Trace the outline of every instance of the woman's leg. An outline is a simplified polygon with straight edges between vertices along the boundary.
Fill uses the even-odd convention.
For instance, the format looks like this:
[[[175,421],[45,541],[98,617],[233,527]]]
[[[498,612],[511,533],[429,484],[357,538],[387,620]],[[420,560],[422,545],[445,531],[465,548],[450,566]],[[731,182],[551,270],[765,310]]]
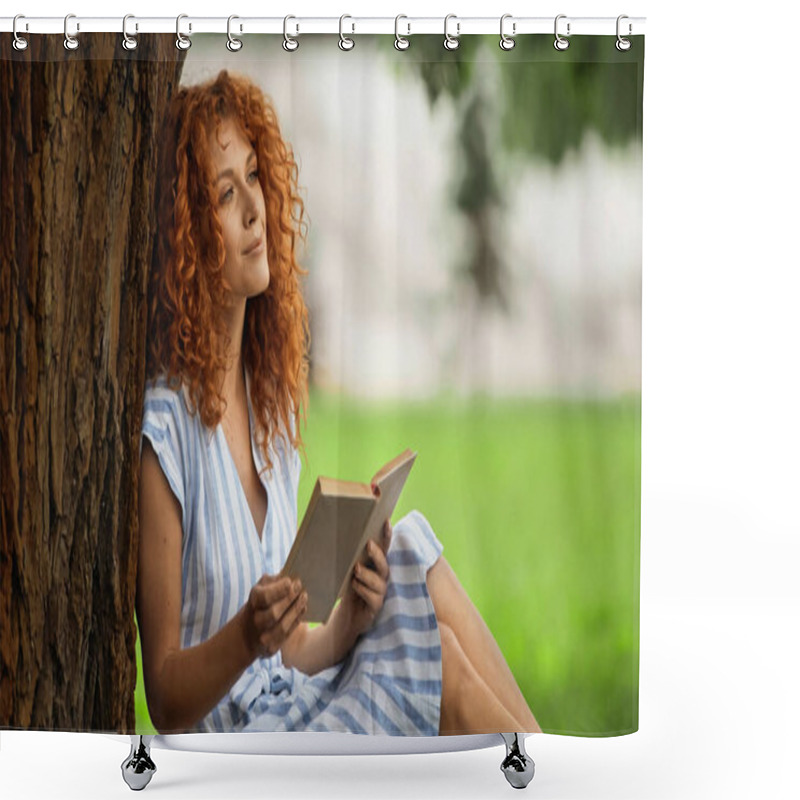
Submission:
[[[427,573],[427,585],[438,620],[451,628],[467,658],[481,679],[511,716],[522,723],[518,730],[497,732],[542,732],[521,691],[497,643],[446,559],[442,555]]]
[[[456,636],[449,626],[443,623],[439,627],[442,646],[442,693],[439,735],[453,735],[496,732],[514,732],[520,730],[520,723],[507,711],[474,668],[461,647]]]

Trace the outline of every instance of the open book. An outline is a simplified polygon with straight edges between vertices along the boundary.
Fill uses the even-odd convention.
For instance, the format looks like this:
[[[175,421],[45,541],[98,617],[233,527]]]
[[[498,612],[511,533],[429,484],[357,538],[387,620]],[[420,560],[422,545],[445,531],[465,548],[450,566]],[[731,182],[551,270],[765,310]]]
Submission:
[[[346,590],[357,561],[362,558],[369,538],[380,542],[384,521],[390,519],[417,454],[407,449],[376,472],[369,484],[318,477],[308,505],[291,550],[280,575],[300,578],[308,595],[307,622],[326,622],[337,600]]]

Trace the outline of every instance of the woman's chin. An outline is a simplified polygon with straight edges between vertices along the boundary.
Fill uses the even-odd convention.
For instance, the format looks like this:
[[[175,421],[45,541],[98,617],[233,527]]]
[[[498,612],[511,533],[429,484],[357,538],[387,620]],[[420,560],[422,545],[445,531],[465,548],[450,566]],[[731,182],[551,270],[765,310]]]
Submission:
[[[253,272],[248,294],[249,297],[254,297],[264,293],[267,291],[270,281],[269,269],[266,265]]]
[[[230,300],[235,306],[237,302],[244,302],[267,292],[270,282],[269,270],[266,264],[260,265],[254,265],[249,269],[240,273],[236,282],[229,281]]]

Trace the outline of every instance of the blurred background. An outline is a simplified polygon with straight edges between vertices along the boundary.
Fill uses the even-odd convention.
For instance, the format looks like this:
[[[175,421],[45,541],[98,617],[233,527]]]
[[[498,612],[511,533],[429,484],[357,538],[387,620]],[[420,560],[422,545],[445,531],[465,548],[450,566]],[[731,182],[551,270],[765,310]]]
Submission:
[[[445,52],[439,36],[412,36],[409,50],[397,53],[390,37],[359,36],[351,52],[340,52],[336,36],[303,37],[296,53],[284,53],[278,37],[253,37],[236,55],[227,52],[224,35],[194,35],[183,71],[182,84],[204,81],[223,69],[247,74],[271,97],[297,160],[308,225],[308,241],[299,254],[311,324],[311,394],[298,508],[301,517],[318,474],[365,482],[384,463],[408,446],[419,455],[392,522],[414,507],[424,512],[444,546],[445,555],[493,633],[544,732],[600,736],[633,732],[638,726],[642,183],[642,47],[618,54],[610,38],[579,37],[566,52],[554,51],[551,36],[527,37],[506,53],[497,46],[497,36],[465,37],[457,51]],[[151,731],[138,668],[137,731]]]

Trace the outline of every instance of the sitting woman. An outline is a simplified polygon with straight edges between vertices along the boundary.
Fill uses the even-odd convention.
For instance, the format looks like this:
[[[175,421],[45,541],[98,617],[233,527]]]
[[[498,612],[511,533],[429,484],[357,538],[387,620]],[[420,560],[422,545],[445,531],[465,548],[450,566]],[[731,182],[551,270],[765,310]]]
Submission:
[[[307,597],[299,582],[278,577],[296,533],[301,438],[298,432],[300,407],[307,408],[309,323],[294,252],[303,214],[293,153],[282,138],[275,111],[260,89],[248,80],[223,71],[213,81],[177,90],[167,115],[158,187],[158,237],[148,291],[147,381],[143,419],[139,507],[140,539],[137,602],[147,703],[153,723],[160,733],[191,731],[323,731],[418,735],[540,731],[497,644],[442,554],[442,546],[424,516],[415,510],[392,525],[386,519],[382,544],[368,544],[369,566],[359,568],[326,624],[312,628],[304,620]]]

